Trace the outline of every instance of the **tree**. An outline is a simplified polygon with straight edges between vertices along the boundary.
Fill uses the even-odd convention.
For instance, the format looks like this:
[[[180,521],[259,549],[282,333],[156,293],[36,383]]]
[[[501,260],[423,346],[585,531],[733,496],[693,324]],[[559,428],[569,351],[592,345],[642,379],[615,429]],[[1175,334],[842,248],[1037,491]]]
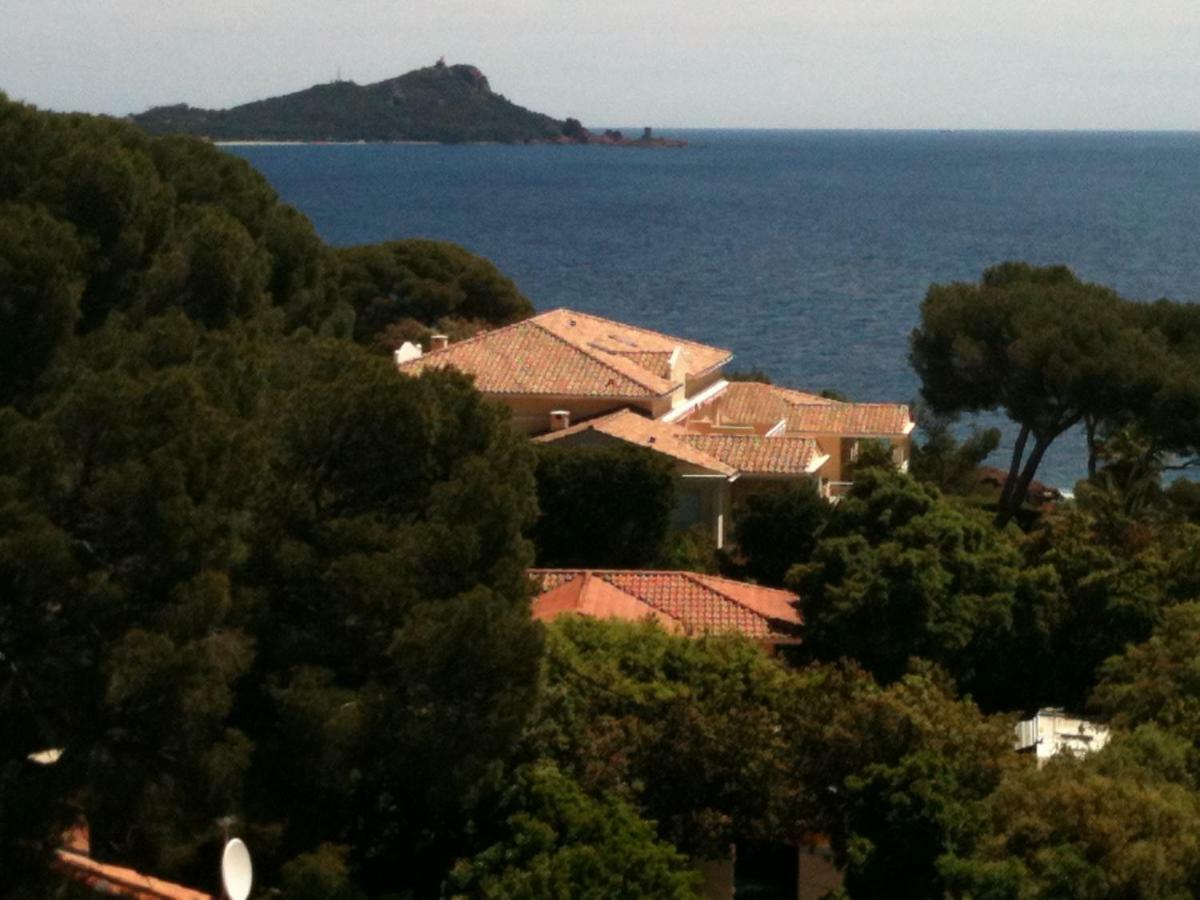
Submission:
[[[1148,406],[1161,386],[1166,347],[1158,334],[1138,326],[1126,303],[1110,290],[1083,282],[1063,266],[1038,268],[1022,263],[1006,263],[986,270],[979,285],[955,284],[931,286],[922,305],[922,321],[911,337],[911,361],[922,381],[922,396],[936,414],[1000,410],[1020,426],[998,508],[996,524],[1007,524],[1018,509],[1048,447],[1060,434],[1086,420],[1096,424]]]
[[[0,402],[9,402],[26,393],[60,347],[72,337],[79,317],[79,300],[83,285],[82,251],[71,227],[55,219],[40,207],[0,203]]]
[[[512,282],[490,262],[449,243],[413,239],[376,245],[343,248],[336,251],[340,272],[340,294],[356,310],[354,337],[359,343],[370,344],[388,325],[410,318],[430,325],[447,317],[479,321],[491,326],[507,324],[529,316],[533,307]]]
[[[457,373],[400,380],[387,363],[345,343],[204,331],[177,312],[128,331],[113,323],[84,338],[63,371],[51,373],[41,416],[0,415],[0,574],[4,717],[6,763],[50,747],[66,748],[41,799],[47,810],[85,811],[97,855],[198,884],[221,838],[215,819],[233,812],[260,849],[256,860],[268,882],[287,860],[326,844],[351,845],[355,885],[375,891],[438,883],[454,858],[475,849],[466,831],[472,803],[491,789],[500,762],[511,752],[533,699],[541,641],[528,613],[526,530],[535,510],[531,451],[498,407],[488,403]],[[33,789],[26,774],[7,782],[2,806]],[[29,841],[59,825],[30,822]]]
[[[855,659],[886,684],[904,675],[911,657],[919,657],[942,665],[959,683],[991,709],[1011,702],[1005,652],[1012,639],[1014,608],[1042,591],[1042,573],[1023,572],[1020,551],[1003,533],[997,532],[973,513],[948,505],[934,489],[897,473],[874,468],[862,473],[846,497],[838,504],[808,563],[795,567],[787,579],[800,596],[805,619],[805,654],[820,660]]]
[[[695,639],[671,635],[652,624],[560,617],[548,627],[547,655],[537,709],[526,732],[525,753],[531,758],[551,759],[592,795],[614,792],[633,805],[642,817],[657,821],[659,834],[695,859],[725,858],[731,842],[748,839],[797,840],[806,829],[804,808],[805,786],[795,773],[794,717],[817,717],[845,697],[834,672],[795,677],[751,642],[732,635]]]
[[[1119,736],[1104,749],[1083,759],[1060,756],[1041,769],[1031,766],[1014,770],[985,802],[987,828],[972,854],[948,854],[941,865],[952,897],[1027,898],[1179,898],[1195,896],[1200,887],[1200,796],[1195,779],[1195,749],[1187,742],[1152,729],[1140,729],[1133,734]]]
[[[1096,685],[1103,662],[1129,645],[1147,640],[1170,606],[1197,596],[1200,539],[1194,527],[1168,524],[1135,537],[1131,531],[1112,536],[1103,525],[1077,510],[1051,516],[1023,545],[1027,568],[1046,572],[1050,580],[1042,603],[1024,606],[1017,610],[1016,672],[1038,673],[1039,685],[1031,685],[1025,707],[1053,704],[1080,709]]]
[[[978,488],[979,467],[999,445],[1001,434],[997,428],[975,429],[960,443],[951,432],[951,421],[922,409],[918,413],[919,426],[924,435],[924,442],[914,446],[909,471],[916,480],[936,486],[944,494],[970,495]]]
[[[736,518],[734,529],[734,540],[744,561],[746,573],[759,582],[770,585],[782,585],[786,574],[793,565],[808,562],[831,512],[831,505],[820,495],[815,481],[808,479],[748,495]]]
[[[1000,718],[985,718],[970,701],[956,699],[944,676],[927,666],[916,669],[883,691],[869,683],[799,732],[800,764],[819,811],[814,824],[831,838],[837,862],[845,869],[845,886],[850,896],[916,898],[943,896],[946,884],[938,862],[947,854],[968,854],[986,828],[982,801],[992,793],[1013,761],[1010,721]]]
[[[622,445],[610,447],[537,447],[537,487],[540,515],[533,532],[539,566],[582,566],[606,568],[639,568],[653,563],[662,556],[675,503],[674,468],[664,456],[642,448]]]
[[[1190,602],[1166,609],[1161,622],[1147,641],[1126,648],[1122,654],[1109,658],[1102,667],[1100,681],[1092,696],[1092,702],[1116,727],[1129,729],[1143,724],[1154,724],[1195,744],[1200,743],[1200,603]]]
[[[609,793],[593,799],[552,764],[538,763],[519,770],[503,804],[508,814],[506,833],[502,840],[454,868],[444,893],[452,897],[476,897],[496,900],[555,900],[559,898],[661,897],[688,900],[700,897],[698,878],[683,855],[656,837],[652,823],[642,820],[625,801]]]

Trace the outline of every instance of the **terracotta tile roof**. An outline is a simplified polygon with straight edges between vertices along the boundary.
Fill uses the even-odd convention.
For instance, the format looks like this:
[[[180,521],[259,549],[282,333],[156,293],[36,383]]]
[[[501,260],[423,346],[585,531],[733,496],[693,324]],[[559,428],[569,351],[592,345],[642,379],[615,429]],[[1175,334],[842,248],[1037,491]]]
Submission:
[[[414,374],[429,368],[453,367],[474,376],[478,388],[486,393],[601,397],[617,399],[640,399],[667,394],[675,388],[670,376],[672,354],[678,353],[677,377],[696,376],[728,361],[731,352],[566,309],[558,309],[455,343],[398,366],[400,371]]]
[[[830,404],[834,402],[818,395],[785,389],[772,385],[754,382],[731,382],[720,395],[718,410],[719,421],[723,424],[750,425],[773,425],[786,417],[792,403]]]
[[[873,403],[838,403],[830,405],[792,405],[788,414],[786,431],[801,433],[826,433],[859,436],[885,436],[906,434],[912,431],[914,424],[908,406],[903,404]]]
[[[728,477],[736,473],[736,468],[716,457],[694,447],[690,441],[691,435],[681,427],[648,418],[627,408],[573,425],[566,429],[542,435],[533,440],[540,443],[551,443],[590,430],[664,454],[675,459]]]
[[[747,382],[730,383],[718,399],[716,418],[720,424],[770,426],[786,420],[785,430],[790,433],[824,433],[854,435],[893,435],[909,433],[913,426],[908,406],[903,404],[879,403],[852,403],[835,401],[812,394],[772,385]]]
[[[216,900],[212,895],[149,876],[128,868],[97,862],[79,853],[64,849],[57,851],[56,868],[66,876],[101,895],[139,900]]]
[[[670,630],[693,636],[707,633],[738,632],[755,639],[776,642],[797,642],[803,620],[797,608],[798,597],[791,592],[763,587],[709,575],[679,571],[556,569],[536,569],[529,571],[543,591],[533,602],[533,618],[544,620],[568,612],[604,618],[639,620],[649,617],[668,624]]]
[[[789,435],[774,436],[688,433],[681,438],[700,452],[723,462],[746,475],[797,475],[815,473],[828,458],[812,438]]]

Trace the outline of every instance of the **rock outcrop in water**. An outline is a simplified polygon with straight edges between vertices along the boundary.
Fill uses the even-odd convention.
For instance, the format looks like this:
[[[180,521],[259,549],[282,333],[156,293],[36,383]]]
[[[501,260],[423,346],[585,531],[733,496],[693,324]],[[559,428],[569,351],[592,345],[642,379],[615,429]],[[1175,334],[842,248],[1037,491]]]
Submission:
[[[649,128],[640,139],[627,139],[618,132],[608,131],[596,136],[573,118],[562,121],[517,105],[493,91],[486,76],[474,65],[448,65],[441,59],[434,65],[369,85],[339,80],[287,95],[252,102],[224,110],[206,110],[182,104],[158,107],[130,118],[143,128],[154,134],[183,133],[221,141],[380,142],[421,141],[448,143],[478,142],[588,144],[635,147],[682,147],[685,142],[650,137]]]

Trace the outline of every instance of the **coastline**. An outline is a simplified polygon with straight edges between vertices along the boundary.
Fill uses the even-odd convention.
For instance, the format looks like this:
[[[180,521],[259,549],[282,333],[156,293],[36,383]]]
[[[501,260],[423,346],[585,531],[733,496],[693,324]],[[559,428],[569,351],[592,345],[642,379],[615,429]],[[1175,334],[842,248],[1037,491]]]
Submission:
[[[214,140],[210,142],[215,146],[321,146],[325,145],[333,146],[380,145],[384,144],[395,145],[440,145],[438,141],[368,141],[364,140],[352,141],[312,141],[290,140]],[[491,142],[477,142],[481,143],[493,143]]]

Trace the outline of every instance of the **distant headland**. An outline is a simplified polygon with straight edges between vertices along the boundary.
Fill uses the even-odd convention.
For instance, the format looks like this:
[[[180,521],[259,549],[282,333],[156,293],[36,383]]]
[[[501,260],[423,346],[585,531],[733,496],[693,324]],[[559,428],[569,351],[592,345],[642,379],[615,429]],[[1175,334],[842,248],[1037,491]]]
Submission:
[[[257,101],[223,110],[208,110],[181,104],[156,107],[129,118],[152,134],[189,134],[219,141],[276,142],[412,142],[459,143],[486,142],[536,144],[600,145],[630,147],[683,147],[686,141],[654,137],[647,127],[639,137],[630,138],[617,131],[591,132],[573,117],[561,120],[518,106],[492,90],[485,75],[472,65],[448,65],[441,59],[434,65],[365,86],[341,79],[290,94]]]

